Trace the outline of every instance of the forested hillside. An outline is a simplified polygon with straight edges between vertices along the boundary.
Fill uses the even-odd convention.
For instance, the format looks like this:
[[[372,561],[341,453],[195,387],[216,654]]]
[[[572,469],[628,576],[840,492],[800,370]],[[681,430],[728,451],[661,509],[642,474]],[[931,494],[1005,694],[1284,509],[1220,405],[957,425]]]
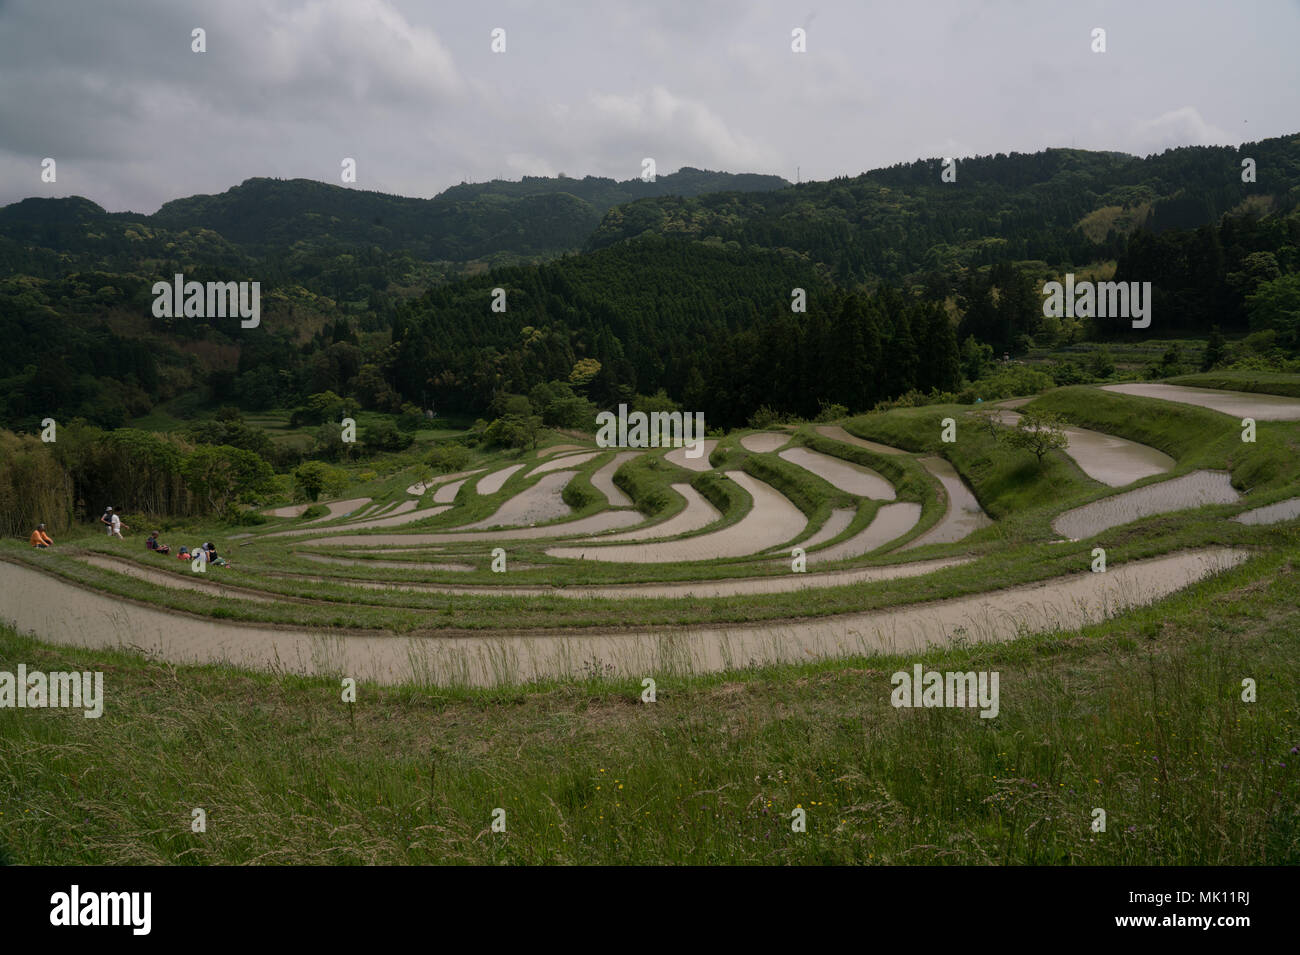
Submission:
[[[1195,147],[1146,158],[1066,149],[960,160],[955,182],[941,182],[938,161],[912,163],[832,181],[791,186],[773,178],[684,170],[653,182],[556,178],[457,186],[432,200],[407,199],[299,180],[253,179],[220,195],[176,200],[152,216],[107,212],[87,199],[26,199],[0,211],[0,425],[32,431],[47,415],[115,428],[177,401],[185,416],[231,403],[249,410],[302,408],[326,393],[383,414],[432,407],[491,417],[509,395],[534,395],[533,409],[556,424],[579,425],[591,409],[640,395],[704,411],[713,425],[741,424],[759,411],[810,416],[829,404],[859,411],[910,393],[956,393],[992,370],[994,357],[1092,341],[1253,333],[1247,351],[1274,362],[1295,353],[1300,315],[1300,137],[1230,149]],[[1042,283],[1069,271],[1153,284],[1155,318],[1151,328],[1042,315]],[[258,281],[261,287],[261,326],[204,318],[157,318],[151,311],[153,283],[181,272],[187,280]],[[1255,159],[1258,182],[1242,182],[1242,157]],[[505,312],[491,309],[496,288],[504,289]],[[792,310],[794,289],[804,289],[806,308]]]
[[[1122,154],[1060,149],[958,160],[955,182],[941,182],[941,160],[920,161],[826,182],[811,182],[777,192],[643,200],[609,211],[588,246],[598,248],[647,233],[735,241],[743,247],[794,248],[829,266],[839,282],[900,281],[929,275],[938,282],[960,270],[1005,261],[1037,260],[1062,268],[1115,257],[1124,249],[1128,231],[1141,225],[1154,232],[1205,226],[1249,199],[1284,215],[1300,203],[1300,139],[1273,139],[1236,148],[1198,147],[1173,150],[1144,159]],[[1241,159],[1254,158],[1259,182],[1243,184]]]

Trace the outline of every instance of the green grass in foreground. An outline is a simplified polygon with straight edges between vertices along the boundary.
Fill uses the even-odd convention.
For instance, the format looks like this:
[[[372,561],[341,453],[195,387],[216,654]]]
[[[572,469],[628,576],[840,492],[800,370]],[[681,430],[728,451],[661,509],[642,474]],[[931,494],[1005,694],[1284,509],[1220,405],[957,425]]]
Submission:
[[[49,646],[0,628],[0,669],[103,670],[107,701],[102,719],[84,719],[79,711],[0,709],[0,856],[13,863],[599,863],[1300,864],[1300,610],[1300,545],[1292,545],[1155,605],[1081,632],[1038,636],[1000,645],[952,648],[916,658],[869,658],[660,681],[657,703],[641,704],[639,681],[606,680],[595,661],[590,681],[485,691],[363,687],[351,708],[329,680],[150,662],[136,656]],[[936,670],[999,670],[1002,706],[996,719],[981,719],[975,710],[893,709],[889,673],[919,661]],[[790,811],[808,810],[807,833],[791,832]],[[207,810],[207,833],[189,830],[194,807]],[[1258,702],[1241,701],[1241,681],[1258,683]],[[506,833],[489,830],[496,807],[506,809]],[[1107,832],[1091,831],[1094,808],[1107,812]]]

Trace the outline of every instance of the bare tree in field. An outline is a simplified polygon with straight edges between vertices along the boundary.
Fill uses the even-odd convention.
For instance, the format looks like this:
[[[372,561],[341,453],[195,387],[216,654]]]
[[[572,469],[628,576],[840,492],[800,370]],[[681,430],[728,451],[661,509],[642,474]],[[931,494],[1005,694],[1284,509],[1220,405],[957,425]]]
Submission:
[[[1069,441],[1064,429],[1066,423],[1060,415],[1052,413],[1025,411],[1015,427],[1006,434],[1006,441],[1012,447],[1028,450],[1035,455],[1040,468],[1044,457],[1049,451],[1067,448]]]
[[[967,413],[978,429],[987,431],[990,436],[996,439],[998,434],[999,416],[995,410],[987,407],[979,407]]]

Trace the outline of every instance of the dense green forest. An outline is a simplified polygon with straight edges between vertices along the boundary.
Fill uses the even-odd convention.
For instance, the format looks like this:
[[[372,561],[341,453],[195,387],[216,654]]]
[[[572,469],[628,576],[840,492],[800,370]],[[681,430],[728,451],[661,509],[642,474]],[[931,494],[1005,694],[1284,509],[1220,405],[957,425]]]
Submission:
[[[743,247],[796,248],[829,267],[841,283],[915,279],[950,280],[958,270],[1006,261],[1040,261],[1062,268],[1113,258],[1124,248],[1127,227],[1140,225],[1154,232],[1201,227],[1250,200],[1268,196],[1274,211],[1284,215],[1300,203],[1300,142],[1279,138],[1240,147],[1190,147],[1143,159],[1123,154],[1060,149],[958,160],[955,182],[941,181],[939,160],[928,160],[772,192],[640,200],[609,212],[588,243],[594,249],[648,233],[734,241]],[[1242,157],[1255,159],[1260,182],[1242,183]]]
[[[711,427],[741,424],[760,414],[813,416],[832,406],[858,411],[908,396],[964,393],[999,368],[996,358],[1069,343],[1183,336],[1251,336],[1243,353],[1278,362],[1296,354],[1300,294],[1300,137],[1229,147],[1190,147],[1146,158],[1065,149],[959,160],[956,182],[942,183],[936,159],[795,187],[774,178],[683,170],[655,182],[557,178],[456,186],[432,200],[408,199],[305,181],[251,180],[223,194],[175,200],[151,216],[106,212],[85,198],[27,199],[0,209],[0,426],[34,433],[45,416],[118,429],[164,405],[189,419],[228,405],[246,410],[294,409],[303,421],[334,399],[387,415],[428,410],[498,417],[511,395],[527,398],[510,413],[560,426],[590,426],[591,411],[624,400],[676,404],[705,413]],[[1043,317],[1041,283],[1070,271],[1154,285],[1153,328]],[[153,317],[151,285],[179,273],[195,281],[259,281],[262,324],[249,330],[230,320]],[[1256,160],[1259,182],[1242,182],[1241,158]],[[794,289],[803,289],[805,309],[792,309]],[[504,291],[504,311],[493,310],[495,288]]]

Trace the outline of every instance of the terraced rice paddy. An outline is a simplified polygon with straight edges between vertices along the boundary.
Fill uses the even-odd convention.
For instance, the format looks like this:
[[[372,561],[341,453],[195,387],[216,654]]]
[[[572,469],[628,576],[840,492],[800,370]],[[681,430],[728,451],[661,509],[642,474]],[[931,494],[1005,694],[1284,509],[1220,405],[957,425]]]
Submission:
[[[364,506],[370,503],[370,498],[357,498],[353,499],[327,503],[327,514],[308,522],[310,524],[316,524],[334,520],[341,517],[346,517],[356,513]]]
[[[411,485],[406,489],[408,494],[421,497],[427,490],[441,485],[449,481],[453,481],[481,473],[484,469],[479,469],[452,473],[435,476]]]
[[[467,479],[463,479],[440,486],[434,494],[434,502],[440,504],[451,504],[454,500]]]
[[[671,489],[686,500],[685,508],[667,520],[636,530],[604,535],[599,538],[600,542],[636,541],[675,537],[692,533],[719,521],[723,515],[712,504],[689,484],[672,484]]]
[[[354,530],[397,526],[410,523],[440,514],[450,509],[450,505],[440,505],[422,509],[409,509],[391,516],[348,522],[332,526],[342,529]],[[266,537],[280,537],[284,536],[295,537],[309,536],[319,533],[317,529],[310,526],[300,528],[269,533]],[[308,522],[308,525],[318,524],[329,518]]]
[[[314,546],[327,546],[384,548],[411,544],[419,546],[434,544],[478,544],[495,541],[515,541],[597,534],[642,523],[643,517],[635,511],[602,511],[581,519],[538,527],[399,534],[369,534],[345,536],[328,536],[311,539]]]
[[[791,435],[772,432],[760,432],[743,436],[740,440],[742,447],[752,452],[761,453],[774,451],[788,443]]]
[[[1069,539],[1084,539],[1120,525],[1149,516],[1213,504],[1235,503],[1241,496],[1231,487],[1230,476],[1226,472],[1196,471],[1183,476],[1098,500],[1060,515],[1053,523],[1053,529]]]
[[[779,456],[821,477],[837,488],[853,495],[878,500],[894,500],[896,496],[894,489],[885,478],[871,469],[805,448],[796,448],[780,452]]]
[[[1300,496],[1253,509],[1231,518],[1235,522],[1245,525],[1269,525],[1300,518]]]
[[[950,463],[941,457],[920,457],[920,462],[941,484],[948,500],[947,510],[938,524],[905,546],[904,550],[935,543],[950,543],[962,540],[975,531],[990,525],[992,521],[983,510],[978,501]]]
[[[528,526],[560,519],[569,515],[571,508],[562,499],[563,488],[573,477],[576,472],[563,471],[550,473],[503,504],[499,510],[490,517],[467,526],[467,529],[516,526],[523,525]]]
[[[706,440],[700,457],[686,457],[686,448],[606,451],[574,444],[545,448],[533,455],[501,454],[472,469],[391,485],[387,494],[326,502],[327,515],[302,521],[307,504],[268,509],[275,521],[234,536],[223,552],[233,565],[194,575],[181,561],[149,566],[154,555],[113,556],[99,547],[71,559],[84,572],[59,574],[0,559],[0,584],[18,596],[6,614],[39,633],[96,646],[134,645],[175,661],[224,661],[310,673],[341,672],[385,682],[486,683],[574,673],[585,658],[609,661],[622,673],[671,660],[695,669],[863,652],[910,650],[953,639],[1002,640],[1034,629],[1077,626],[1176,590],[1188,581],[1245,559],[1243,549],[1208,545],[1123,564],[1104,575],[1073,572],[1078,563],[1058,566],[1046,580],[1021,571],[1018,583],[978,568],[999,566],[997,536],[967,537],[994,523],[974,494],[982,475],[960,473],[950,460],[861,439],[836,424],[742,434],[737,442],[746,452],[709,464],[717,439]],[[1149,516],[1241,500],[1226,472],[1202,469],[1089,502],[1096,487],[1073,471],[1065,478],[1079,505],[1044,515],[1040,524],[1073,541]],[[1068,453],[1092,479],[1115,488],[1171,471],[1179,462],[1132,440],[1072,426]],[[1236,526],[1260,526],[1300,518],[1300,496],[1236,515]],[[694,623],[679,624],[670,610],[643,618],[656,600],[694,610]],[[891,458],[879,471],[853,460],[857,447]],[[843,458],[804,446],[817,435],[843,444]],[[871,603],[871,594],[906,581],[888,604]],[[140,584],[152,588],[149,603],[120,596]],[[328,626],[299,624],[324,609]],[[1001,401],[1002,421],[1013,425],[1020,417]],[[916,547],[935,548],[926,560],[908,560]],[[805,571],[791,558],[802,547]]]
[[[591,483],[597,490],[604,494],[611,507],[631,507],[633,502],[627,495],[614,484],[614,476],[618,469],[626,462],[638,456],[638,452],[630,451],[617,453],[613,459],[592,474]]]
[[[541,459],[556,454],[582,450],[581,446],[572,444],[558,444],[542,449],[537,452],[537,458]]]
[[[272,602],[273,598],[260,595],[245,589],[228,586],[214,575],[211,579],[195,574],[188,576],[157,569],[143,567],[129,561],[90,555],[81,559],[88,565],[156,584],[210,594],[229,599],[239,599],[265,603]],[[184,566],[189,566],[187,561]]]
[[[676,448],[667,452],[664,456],[670,462],[694,471],[705,471],[710,470],[709,457],[717,445],[717,441],[713,439],[702,439],[699,443],[703,449],[698,457],[691,457],[687,452],[694,452],[695,448]]]
[[[790,540],[799,534],[806,525],[806,518],[789,500],[768,485],[743,472],[729,472],[729,476],[753,498],[753,509],[736,524],[714,531],[678,540],[650,543],[604,545],[594,544],[590,547],[563,547],[546,550],[548,555],[565,558],[627,563],[669,563],[713,560],[751,555]]]
[[[1090,478],[1113,487],[1119,487],[1172,470],[1176,463],[1173,458],[1154,448],[1111,435],[1067,425],[1064,429],[1069,443],[1064,450]],[[997,416],[1002,423],[1012,427],[1017,425],[1022,416],[1012,411],[1001,411]]]
[[[533,468],[529,476],[534,476],[550,472],[562,468],[573,467],[593,459],[598,456],[600,452],[589,452],[577,454],[567,454],[553,458]]]
[[[332,632],[192,618],[179,627],[173,613],[66,584],[34,569],[0,560],[0,584],[13,596],[6,613],[19,629],[37,632],[52,642],[85,647],[133,648],[176,663],[220,663],[309,674],[346,675],[383,684],[449,682],[486,686],[502,680],[519,681],[579,674],[582,660],[601,659],[619,675],[663,671],[666,666],[693,671],[717,670],[747,662],[781,662],[854,653],[918,651],[958,636],[973,642],[1003,641],[1025,632],[1076,628],[1171,593],[1206,575],[1244,561],[1246,553],[1221,547],[1133,563],[1105,574],[1081,573],[1050,583],[996,590],[980,596],[871,612],[777,624],[695,628],[690,631],[639,629],[619,633],[495,636],[400,636],[392,633]]]
[[[1102,386],[1104,390],[1131,395],[1154,398],[1207,408],[1236,418],[1251,417],[1261,421],[1300,421],[1300,399],[1266,394],[1241,392],[1157,383],[1132,383]]]
[[[839,441],[879,453],[896,455],[906,453],[899,449],[858,437],[850,433],[840,426],[834,425],[820,425],[816,430],[821,435]]]
[[[882,506],[867,527],[847,540],[815,552],[809,555],[809,563],[843,560],[864,556],[907,534],[918,522],[922,513],[921,505],[910,502],[897,502]]]
[[[837,508],[816,532],[801,542],[799,546],[807,550],[813,549],[838,536],[848,529],[851,524],[856,513],[855,509],[847,508]]]
[[[489,495],[494,494],[501,490],[507,480],[526,465],[516,464],[496,471],[479,480],[476,486],[476,491],[481,495]]]
[[[458,572],[472,570],[470,565],[441,562],[430,563],[409,561],[394,561],[378,559],[366,559],[346,558],[320,554],[302,553],[302,557],[308,560],[335,565],[359,567],[373,567],[422,571],[449,571]]]
[[[308,523],[319,523],[332,520],[352,513],[370,502],[370,498],[358,498],[354,499],[320,503],[328,509],[326,514]],[[300,517],[312,504],[302,504],[269,510],[265,512],[268,516],[281,517]]]

